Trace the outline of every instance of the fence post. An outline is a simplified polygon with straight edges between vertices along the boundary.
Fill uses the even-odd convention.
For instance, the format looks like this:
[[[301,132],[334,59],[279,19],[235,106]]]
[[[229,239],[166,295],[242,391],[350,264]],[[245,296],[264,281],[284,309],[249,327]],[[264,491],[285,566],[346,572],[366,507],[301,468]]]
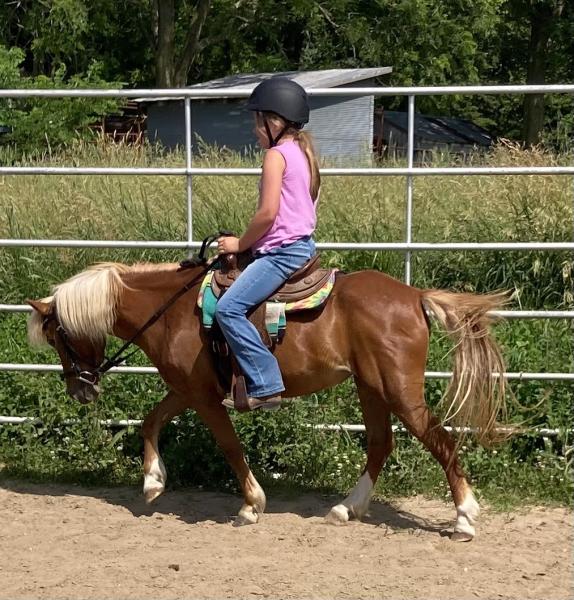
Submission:
[[[412,170],[414,159],[414,131],[415,95],[408,95],[408,137],[407,158],[408,162],[407,167]],[[413,191],[413,175],[409,174],[406,181],[407,185],[405,228],[405,240],[408,245],[412,242],[412,213]],[[404,278],[407,285],[411,284],[411,251],[407,250],[405,254],[405,267]]]
[[[185,111],[186,168],[186,185],[187,207],[187,232],[188,252],[191,252],[191,243],[193,240],[193,210],[192,206],[193,202],[192,176],[190,171],[192,167],[192,129],[191,106],[191,99],[187,96],[184,101]]]

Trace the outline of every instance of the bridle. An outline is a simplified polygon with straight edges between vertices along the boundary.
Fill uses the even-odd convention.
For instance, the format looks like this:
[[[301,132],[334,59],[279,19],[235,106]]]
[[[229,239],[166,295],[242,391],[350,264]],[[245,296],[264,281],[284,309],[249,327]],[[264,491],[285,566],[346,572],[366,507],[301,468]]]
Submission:
[[[112,368],[117,366],[135,354],[139,349],[139,347],[127,354],[124,354],[127,349],[134,344],[135,340],[163,316],[166,311],[182,296],[201,281],[206,272],[214,267],[214,263],[207,263],[206,253],[209,248],[219,237],[233,235],[227,231],[220,231],[219,233],[208,237],[204,239],[199,254],[180,263],[180,270],[201,266],[201,271],[180,289],[149,318],[111,357],[105,357],[101,364],[97,365],[91,364],[79,355],[71,342],[69,334],[61,324],[55,311],[43,317],[42,324],[42,331],[46,334],[46,330],[51,321],[56,323],[55,334],[61,343],[71,367],[60,374],[61,379],[65,380],[71,376],[75,377],[78,381],[96,387],[102,375]],[[80,361],[89,365],[88,369],[80,367]],[[55,347],[55,342],[48,340],[49,344]]]
[[[56,314],[51,314],[44,317],[42,321],[42,329],[44,334],[50,322],[55,321],[56,325],[55,333],[64,349],[67,358],[71,365],[71,368],[63,371],[60,375],[61,379],[64,380],[73,375],[81,382],[91,385],[92,387],[96,386],[102,373],[101,366],[93,365],[89,365],[91,370],[82,369],[79,364],[81,362],[87,363],[78,353],[74,348],[70,341],[69,335],[64,328],[59,322]],[[48,343],[54,347],[56,346],[55,342],[48,340]]]
[[[59,321],[56,313],[45,316],[42,322],[42,328],[44,332],[51,321],[56,321],[55,333],[61,343],[71,367],[61,373],[61,378],[65,380],[71,376],[75,376],[78,381],[95,387],[98,383],[101,376],[112,368],[117,366],[128,359],[137,352],[138,348],[129,353],[124,355],[125,351],[134,344],[136,339],[163,316],[166,311],[182,296],[201,281],[204,275],[212,266],[203,267],[202,271],[180,289],[161,307],[123,344],[119,350],[110,357],[105,357],[101,364],[97,365],[91,364],[79,355],[71,343],[69,334]],[[79,362],[88,363],[89,369],[80,367]]]

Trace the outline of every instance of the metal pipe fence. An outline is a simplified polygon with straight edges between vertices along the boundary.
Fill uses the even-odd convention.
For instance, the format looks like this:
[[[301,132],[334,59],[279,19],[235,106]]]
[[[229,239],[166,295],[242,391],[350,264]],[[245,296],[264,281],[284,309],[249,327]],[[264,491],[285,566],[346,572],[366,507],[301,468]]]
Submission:
[[[322,176],[406,176],[405,229],[405,242],[393,243],[318,243],[318,248],[323,250],[400,251],[405,253],[405,282],[410,285],[412,252],[431,251],[461,251],[574,250],[574,242],[458,243],[426,243],[412,242],[412,226],[414,182],[416,176],[476,176],[555,175],[574,176],[574,166],[528,167],[413,167],[415,140],[415,100],[416,96],[462,94],[468,95],[489,94],[574,94],[574,85],[515,85],[511,86],[483,86],[318,88],[307,90],[310,96],[408,96],[408,143],[406,168],[326,168],[321,170]],[[59,176],[88,175],[177,176],[186,178],[187,241],[80,240],[0,239],[0,247],[123,248],[165,248],[190,250],[199,247],[201,243],[193,241],[193,176],[258,176],[262,170],[255,168],[216,168],[192,167],[192,143],[191,100],[196,99],[221,98],[243,98],[249,96],[251,89],[187,89],[103,90],[76,89],[72,90],[0,90],[0,98],[14,98],[37,97],[50,98],[73,97],[143,98],[183,100],[185,121],[185,167],[150,167],[112,168],[74,167],[0,167],[0,175],[55,175]],[[536,319],[540,318],[561,319],[574,319],[574,311],[492,311],[498,317]],[[574,381],[574,373],[505,373],[504,378],[516,380],[557,380]],[[0,371],[29,371],[52,372],[62,370],[58,365],[42,365],[5,363],[0,365]],[[152,367],[118,367],[111,372],[148,374],[158,372]],[[26,305],[0,304],[0,312],[24,313],[30,310]],[[428,378],[448,378],[452,374],[448,372],[426,372]],[[574,204],[571,218],[574,226]]]
[[[517,434],[533,434],[537,436],[550,437],[556,437],[563,433],[572,434],[574,431],[570,429],[566,430],[554,428],[546,428],[538,427],[527,430],[525,429],[506,427],[499,427],[494,430],[500,433]],[[305,424],[303,426],[318,430],[356,432],[366,432],[366,426],[359,424]],[[98,424],[108,427],[140,427],[143,423],[143,419],[101,419]],[[24,424],[39,425],[43,425],[43,421],[36,417],[4,417],[0,416],[0,425],[20,425]],[[469,427],[447,426],[443,426],[446,431],[457,433],[474,433],[478,431],[476,428]],[[393,432],[409,432],[403,425],[392,425],[391,427]],[[78,419],[67,419],[62,422],[63,425],[73,425],[79,422]],[[177,424],[180,419],[174,418],[171,422]]]
[[[464,95],[542,94],[574,94],[574,84],[557,85],[546,85],[440,86],[399,87],[308,88],[307,92],[309,96],[351,96],[362,95],[382,97],[386,96]],[[235,88],[199,89],[195,88],[137,89],[0,89],[0,98],[42,97],[46,98],[81,97],[119,98],[180,100],[186,98],[194,99],[217,98],[246,98],[251,94],[251,88]]]
[[[557,380],[574,381],[574,373],[528,372],[504,372],[503,377],[508,380],[518,380],[522,381],[533,380]],[[46,364],[42,365],[34,363],[1,363],[0,370],[12,371],[29,372],[59,373],[63,372],[62,366],[53,364]],[[107,373],[116,374],[157,374],[158,370],[154,367],[136,367],[118,366],[110,369]],[[452,375],[452,371],[425,371],[425,377],[429,379],[449,379]],[[496,378],[499,374],[493,374]]]
[[[319,173],[323,176],[464,176],[519,175],[574,175],[574,166],[553,166],[551,167],[418,167],[322,168]],[[207,176],[256,176],[261,174],[261,168],[251,168],[232,167],[228,168],[206,167],[56,167],[28,167],[0,167],[0,175],[121,175],[166,176],[200,175]]]

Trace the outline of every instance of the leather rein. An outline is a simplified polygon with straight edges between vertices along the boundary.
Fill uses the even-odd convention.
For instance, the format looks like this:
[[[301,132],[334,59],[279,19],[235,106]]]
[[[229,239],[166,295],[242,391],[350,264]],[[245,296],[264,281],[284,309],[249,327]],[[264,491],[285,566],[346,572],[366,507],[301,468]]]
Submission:
[[[71,368],[63,371],[60,376],[63,380],[73,375],[80,381],[94,387],[98,384],[100,377],[112,368],[117,366],[135,354],[140,349],[138,348],[125,355],[126,350],[133,345],[137,338],[159,320],[170,307],[181,297],[200,282],[207,271],[212,268],[213,264],[207,262],[206,252],[217,239],[223,235],[232,235],[226,231],[222,231],[217,234],[206,237],[203,241],[198,255],[185,260],[180,263],[180,270],[201,266],[202,270],[179,290],[152,315],[111,357],[105,357],[101,365],[89,365],[91,369],[82,369],[78,363],[86,362],[73,347],[69,335],[58,319],[56,313],[45,316],[42,322],[42,328],[44,332],[50,322],[55,321],[57,325],[55,332],[59,339],[71,364]]]

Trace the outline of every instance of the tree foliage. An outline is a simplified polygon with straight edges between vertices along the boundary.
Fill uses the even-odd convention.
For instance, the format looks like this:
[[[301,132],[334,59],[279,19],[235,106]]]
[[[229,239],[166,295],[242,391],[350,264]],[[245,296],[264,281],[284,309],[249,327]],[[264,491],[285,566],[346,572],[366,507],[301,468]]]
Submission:
[[[105,81],[122,81],[131,86],[181,86],[234,73],[356,67],[391,66],[394,72],[382,82],[389,85],[445,85],[541,83],[572,83],[574,70],[574,3],[567,0],[71,0],[16,0],[0,4],[0,44],[23,52],[19,67],[24,77],[69,80],[94,76],[94,63],[98,64],[98,77]],[[545,124],[566,141],[574,128],[571,96],[530,97],[525,100],[517,96],[430,96],[417,99],[418,111],[468,117],[490,128],[495,134],[536,143]],[[405,98],[386,100],[387,106],[400,107]]]
[[[93,123],[97,117],[114,110],[117,106],[117,101],[112,99],[68,98],[47,99],[46,98],[28,98],[0,99],[0,124],[9,124],[12,132],[3,139],[9,143],[16,144],[20,152],[35,153],[42,152],[67,142],[79,135],[85,136],[90,134],[89,125]],[[0,45],[0,88],[39,89],[77,88],[84,87],[91,88],[111,85],[101,80],[99,63],[92,63],[85,74],[67,77],[65,66],[61,63],[51,76],[41,75],[28,77],[22,76],[20,68],[24,60],[24,52],[18,48],[6,49]]]

